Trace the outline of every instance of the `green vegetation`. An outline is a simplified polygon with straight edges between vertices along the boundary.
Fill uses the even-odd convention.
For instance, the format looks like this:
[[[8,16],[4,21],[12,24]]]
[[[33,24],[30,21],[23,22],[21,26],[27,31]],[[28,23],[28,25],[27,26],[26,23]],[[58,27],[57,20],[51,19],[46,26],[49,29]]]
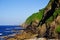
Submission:
[[[60,33],[60,25],[58,25],[55,31],[58,33]]]
[[[39,12],[33,14],[29,17],[28,18],[26,21],[26,23],[30,24],[31,22],[37,19],[37,20],[41,20],[43,15],[44,9],[40,9],[42,10],[39,10]]]
[[[53,21],[53,16],[52,16],[48,19],[47,20],[47,21],[45,22],[50,23]]]
[[[60,15],[60,8],[57,8],[59,9],[55,11],[53,15],[54,16],[52,16],[45,22],[52,22],[54,20],[53,17],[56,18],[57,14]]]
[[[59,9],[55,11],[53,15],[55,18],[57,14],[60,15],[60,8],[57,8]]]
[[[39,20],[39,22],[42,18],[44,14],[44,9],[40,9],[42,10],[39,10],[39,12],[33,14],[29,17],[28,18],[26,21],[27,24],[29,24],[33,21],[35,20]],[[57,8],[59,9],[54,12],[53,16],[50,17],[50,18],[45,21],[49,23],[52,22],[54,20],[53,17],[56,18],[57,13],[59,16],[60,14],[60,8]]]

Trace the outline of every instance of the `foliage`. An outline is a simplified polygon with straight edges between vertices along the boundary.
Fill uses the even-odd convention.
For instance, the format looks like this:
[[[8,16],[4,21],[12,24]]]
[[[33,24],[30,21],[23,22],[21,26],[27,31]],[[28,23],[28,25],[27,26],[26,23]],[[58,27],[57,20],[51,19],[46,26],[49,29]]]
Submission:
[[[37,20],[41,20],[43,16],[44,9],[40,9],[42,10],[39,10],[39,12],[33,14],[29,17],[28,18],[26,21],[26,23],[30,24],[31,22],[37,19]]]
[[[58,25],[55,31],[58,33],[60,33],[60,25]]]
[[[39,12],[35,13],[34,13],[29,17],[28,18],[26,21],[27,24],[29,24],[33,21],[37,19],[38,20],[40,21],[42,18],[44,14],[44,9],[43,9],[39,10]],[[52,15],[49,19],[48,18],[46,22],[52,22],[54,20],[53,17],[55,18],[56,18],[57,13],[59,16],[60,14],[60,8],[57,8],[59,9],[55,11],[53,15],[53,16]]]
[[[60,15],[60,8],[57,8],[59,9],[55,11],[53,15],[55,18],[57,14]]]
[[[57,14],[60,15],[60,8],[57,8],[59,9],[55,11],[53,15],[54,16],[52,16],[45,22],[51,22],[55,19],[52,18],[56,18]]]

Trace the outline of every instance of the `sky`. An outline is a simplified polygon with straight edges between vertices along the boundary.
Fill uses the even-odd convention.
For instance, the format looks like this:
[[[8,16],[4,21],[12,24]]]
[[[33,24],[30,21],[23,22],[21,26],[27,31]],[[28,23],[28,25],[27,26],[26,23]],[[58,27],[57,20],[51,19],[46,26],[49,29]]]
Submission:
[[[39,10],[43,8],[48,4],[49,0],[0,0],[0,25],[20,25],[25,22],[28,17],[34,13],[38,12]]]

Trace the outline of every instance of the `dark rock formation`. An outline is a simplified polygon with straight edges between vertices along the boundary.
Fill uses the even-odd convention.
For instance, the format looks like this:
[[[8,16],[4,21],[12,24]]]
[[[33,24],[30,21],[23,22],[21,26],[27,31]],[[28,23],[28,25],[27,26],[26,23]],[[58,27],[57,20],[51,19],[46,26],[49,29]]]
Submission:
[[[59,0],[54,0],[51,4],[51,9],[46,12],[42,19],[42,21],[41,19],[38,25],[38,26],[44,24],[46,20],[52,16],[53,16],[53,12],[54,13],[56,8],[60,6],[58,6]]]

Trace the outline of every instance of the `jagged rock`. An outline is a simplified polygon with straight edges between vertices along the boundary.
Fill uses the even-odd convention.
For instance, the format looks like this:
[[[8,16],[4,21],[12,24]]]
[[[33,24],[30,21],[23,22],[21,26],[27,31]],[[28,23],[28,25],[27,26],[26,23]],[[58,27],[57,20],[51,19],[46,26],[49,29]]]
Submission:
[[[39,38],[36,40],[48,40],[45,38]]]
[[[29,33],[24,32],[21,34],[17,34],[15,37],[15,38],[20,39],[26,39],[31,38],[31,34],[32,35],[29,31]]]
[[[60,24],[60,16],[58,16],[56,20],[57,23]]]
[[[38,25],[39,21],[40,20],[36,20],[32,22],[32,26],[35,27]]]
[[[39,21],[37,20],[33,21],[32,23],[26,27],[26,30],[23,30],[28,33],[29,32],[34,33],[32,34],[36,34],[38,31],[36,30],[38,30],[37,26]]]
[[[26,40],[37,40],[37,38],[31,38],[29,39],[23,39]]]
[[[50,25],[51,29],[50,27],[50,30],[49,34],[50,38],[56,38],[57,36],[55,30],[55,29],[57,25],[55,21],[53,21]]]
[[[29,24],[23,23],[21,26],[24,28],[26,28],[28,25]]]
[[[38,35],[39,37],[43,37],[45,35],[46,29],[46,25],[44,24],[40,27],[39,28]]]

